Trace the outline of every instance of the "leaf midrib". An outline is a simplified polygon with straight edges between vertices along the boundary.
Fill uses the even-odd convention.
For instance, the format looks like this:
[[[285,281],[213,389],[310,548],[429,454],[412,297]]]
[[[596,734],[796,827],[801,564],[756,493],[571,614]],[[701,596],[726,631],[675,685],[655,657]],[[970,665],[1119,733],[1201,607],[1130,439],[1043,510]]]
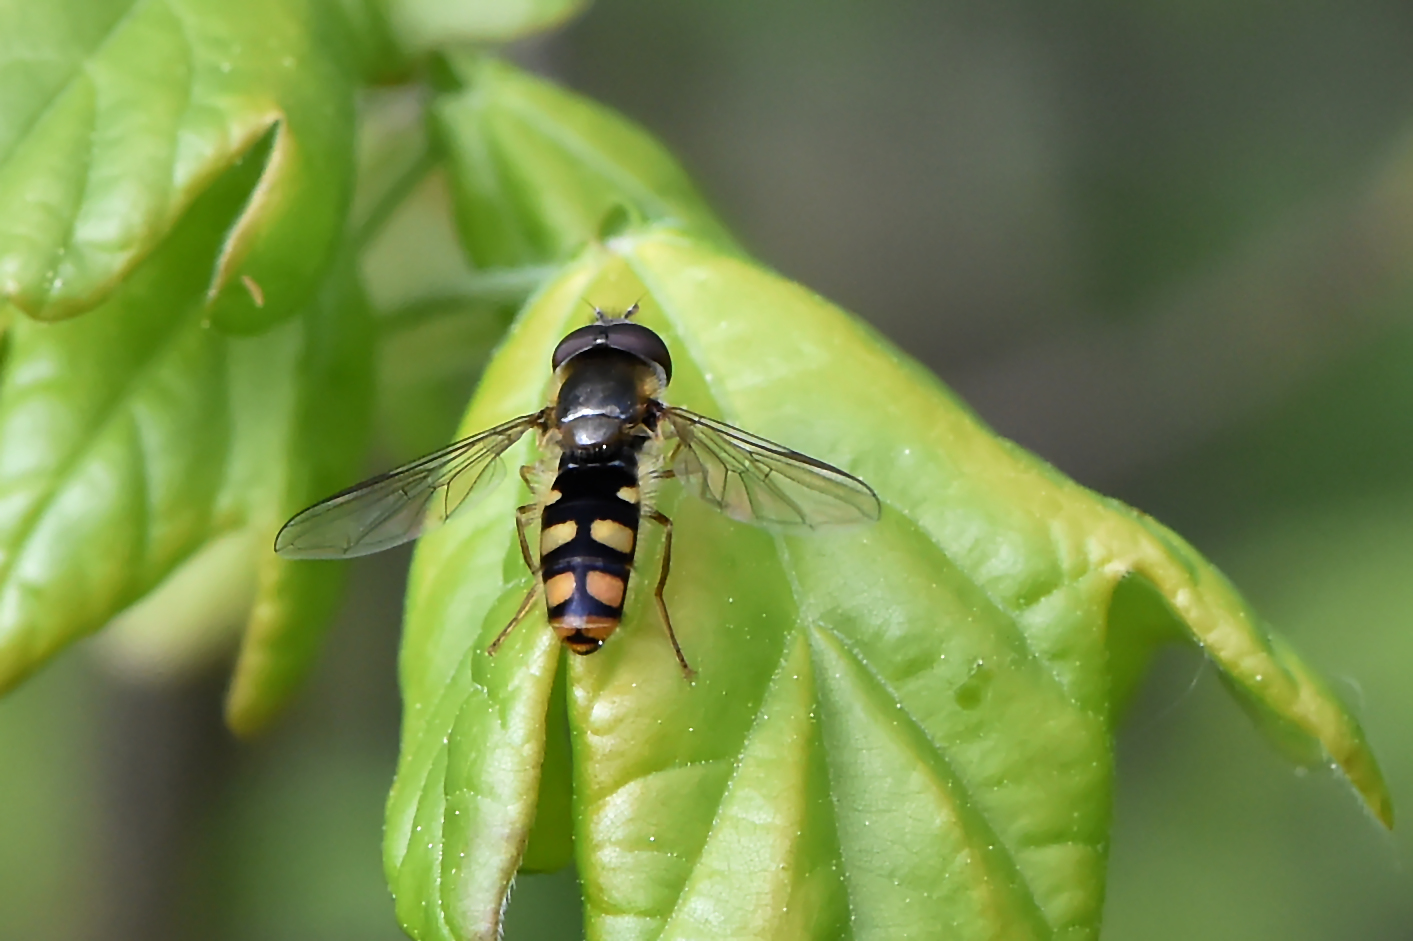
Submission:
[[[907,741],[901,745],[910,754],[931,785],[940,793],[956,793],[958,788],[965,805],[986,829],[986,841],[966,840],[967,844],[994,850],[1005,868],[1000,884],[1013,883],[1024,891],[1022,901],[1029,909],[1032,918],[1052,936],[1057,929],[1044,916],[1044,910],[1018,862],[1015,851],[994,824],[984,807],[975,797],[973,789],[956,765],[949,759],[943,746],[933,738],[926,726],[904,705],[898,693],[844,637],[826,626],[815,624],[809,628],[835,645],[843,656],[852,662],[854,669],[873,685],[876,709],[891,704],[907,724],[910,739],[924,743],[927,752],[919,755]],[[967,835],[970,829],[959,823],[958,831]],[[977,853],[983,858],[989,854]]]
[[[1007,605],[984,583],[975,579],[929,528],[914,518],[898,505],[880,494],[879,499],[884,509],[891,508],[910,521],[957,571],[962,574],[1005,620],[1009,621],[1015,633],[1025,648],[1027,659],[1035,663],[1044,675],[1048,677],[1064,700],[1086,715],[1103,720],[1103,716],[1095,710],[1076,700],[1059,676],[1036,651],[1029,636],[1021,626],[1020,612]],[[690,340],[690,331],[683,330],[681,320],[673,316],[662,300],[664,294],[650,286],[654,279],[647,274],[633,255],[623,255],[624,259],[640,280],[657,298],[664,315],[672,322],[680,343],[687,348],[694,362],[699,363],[706,361]],[[727,405],[729,398],[720,388],[719,384],[703,373],[703,379],[719,409],[735,421],[737,410]],[[781,537],[777,533],[776,540],[779,554],[787,555]],[[798,585],[791,583],[798,603]],[[1062,584],[1046,593],[1045,597],[1062,588]],[[1063,579],[1071,584],[1074,579]]]
[[[1018,884],[1024,887],[1028,900],[1037,912],[1044,912],[1033,887],[1018,864],[1011,841],[1005,838],[981,803],[971,798],[971,788],[965,776],[959,773],[955,776],[968,795],[968,803],[991,831],[997,835],[997,846],[1003,849],[1005,858],[1015,872]],[[673,315],[670,307],[665,301],[666,293],[655,288],[654,279],[631,253],[622,256],[634,273],[656,299],[663,315],[671,321],[679,343],[684,346],[693,362],[699,364],[707,361],[691,340],[690,331],[684,329],[681,319]],[[1064,700],[1084,712],[1091,712],[1075,702],[1059,678],[1035,652],[1028,636],[1020,626],[1017,615],[1001,604],[988,587],[967,576],[969,580],[1011,624],[1025,646],[1028,658],[1035,663],[1057,688]],[[801,612],[800,589],[789,561],[789,552],[780,533],[773,535],[779,565],[787,576],[796,610]],[[709,375],[716,375],[702,370],[702,380],[723,415],[735,419],[735,409],[729,406],[729,397]],[[914,714],[895,696],[895,701],[900,711],[915,728],[919,729],[939,760],[952,767],[941,748]],[[944,557],[951,561],[959,572],[966,572],[928,529],[913,521]],[[900,509],[880,495],[880,503],[901,513]],[[699,853],[692,871],[701,862]],[[869,675],[882,682],[870,668]],[[1043,917],[1041,922],[1054,930]],[[849,904],[852,915],[853,903],[851,898]],[[926,763],[919,761],[925,769]]]

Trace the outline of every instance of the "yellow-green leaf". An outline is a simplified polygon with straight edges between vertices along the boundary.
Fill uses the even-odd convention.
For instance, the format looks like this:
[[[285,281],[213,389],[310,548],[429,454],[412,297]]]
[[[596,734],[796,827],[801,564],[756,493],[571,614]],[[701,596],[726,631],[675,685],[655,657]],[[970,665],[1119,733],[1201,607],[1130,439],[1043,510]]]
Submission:
[[[463,55],[448,58],[449,65],[464,87],[439,98],[432,110],[434,126],[446,149],[462,243],[479,268],[513,267],[564,261],[600,232],[613,215],[674,224],[726,248],[734,244],[675,159],[650,134],[617,113],[496,59]]]
[[[301,309],[318,285],[339,236],[352,182],[352,71],[328,38],[345,35],[326,19],[341,14],[312,0],[48,0],[0,5],[0,272],[0,296],[41,320],[62,319],[97,306],[164,239],[201,192],[246,154],[263,163],[260,183],[222,241],[191,262],[201,272],[217,325],[244,332],[259,330]]]
[[[667,486],[661,504],[677,525],[667,602],[696,679],[682,678],[649,597],[661,540],[644,538],[623,626],[594,657],[559,655],[539,608],[494,658],[484,652],[532,583],[517,550],[512,512],[528,495],[507,485],[421,542],[414,564],[402,661],[403,753],[389,811],[387,863],[403,923],[416,939],[490,939],[533,821],[555,659],[566,659],[575,846],[589,936],[600,939],[793,938],[1097,938],[1102,906],[1113,770],[1112,644],[1143,648],[1172,627],[1197,644],[1254,711],[1342,770],[1380,820],[1392,819],[1385,787],[1356,723],[1285,645],[1262,628],[1223,577],[1176,536],[1137,512],[1087,491],[986,428],[934,379],[871,331],[800,286],[677,232],[654,229],[594,245],[527,306],[487,372],[462,429],[467,432],[537,408],[548,393],[548,357],[559,337],[585,320],[584,298],[607,310],[640,301],[643,321],[663,335],[675,355],[669,399],[846,468],[874,485],[886,508],[875,526],[811,537],[775,535],[730,520]],[[1110,617],[1120,584],[1157,593],[1161,611],[1130,603]],[[507,457],[522,462],[533,455],[525,441]]]
[[[587,0],[381,0],[385,7],[387,17],[396,37],[404,48],[414,53],[434,49],[513,40],[557,26],[587,7]]]
[[[248,197],[260,167],[250,163],[216,181],[180,222],[171,238],[98,308],[82,318],[52,324],[22,319],[15,326],[0,392],[0,676],[0,690],[12,686],[73,640],[93,632],[152,592],[168,585],[204,547],[240,530],[256,576],[251,628],[233,690],[232,725],[248,731],[268,718],[310,663],[314,641],[332,606],[338,568],[292,564],[273,555],[272,536],[285,516],[354,477],[365,437],[372,352],[367,316],[347,265],[337,268],[319,302],[259,337],[231,337],[209,326],[201,261],[226,232]],[[182,605],[193,624],[227,616],[231,601],[224,592],[184,592]],[[131,610],[129,622],[165,616],[161,604]],[[248,581],[236,568],[225,573],[228,580]]]

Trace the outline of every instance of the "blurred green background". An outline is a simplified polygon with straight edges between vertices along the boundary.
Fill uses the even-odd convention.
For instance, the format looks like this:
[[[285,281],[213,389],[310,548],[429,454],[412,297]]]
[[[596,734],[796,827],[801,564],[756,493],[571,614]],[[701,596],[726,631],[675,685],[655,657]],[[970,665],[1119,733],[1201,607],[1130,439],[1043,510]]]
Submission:
[[[1092,487],[1125,499],[1171,524],[1225,569],[1271,622],[1293,639],[1362,718],[1403,813],[1413,813],[1413,265],[1413,6],[1395,0],[1078,3],[794,2],[602,0],[566,31],[518,49],[521,60],[640,119],[679,153],[726,218],[760,258],[869,319],[963,394],[991,424]],[[218,722],[223,668],[195,680],[136,677],[98,644],[85,644],[0,703],[0,937],[38,941],[398,939],[380,869],[381,810],[397,750],[396,637],[406,551],[354,563],[351,592],[313,685],[279,729],[255,744],[233,743]],[[1405,939],[1413,937],[1410,837],[1382,833],[1334,777],[1298,774],[1266,745],[1195,653],[1165,654],[1123,727],[1106,939]],[[445,231],[431,224],[444,196],[432,179],[368,265],[374,296],[393,304],[406,283],[448,266]],[[384,379],[403,405],[427,398],[426,428],[384,427],[372,470],[445,433],[454,400],[470,383],[489,332],[472,329],[432,345],[467,352],[443,363],[441,397],[407,387],[394,356]],[[507,938],[574,938],[578,931],[549,904],[574,892],[565,875],[520,880]]]

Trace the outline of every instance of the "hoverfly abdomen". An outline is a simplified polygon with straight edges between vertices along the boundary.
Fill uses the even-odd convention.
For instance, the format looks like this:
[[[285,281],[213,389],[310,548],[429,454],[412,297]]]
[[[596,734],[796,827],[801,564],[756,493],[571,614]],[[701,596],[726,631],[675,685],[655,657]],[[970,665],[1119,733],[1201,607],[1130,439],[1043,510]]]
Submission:
[[[542,511],[540,542],[541,570],[550,624],[569,648],[580,655],[595,652],[620,622],[637,540],[640,514],[636,457],[630,450],[613,462],[582,464],[563,462]]]

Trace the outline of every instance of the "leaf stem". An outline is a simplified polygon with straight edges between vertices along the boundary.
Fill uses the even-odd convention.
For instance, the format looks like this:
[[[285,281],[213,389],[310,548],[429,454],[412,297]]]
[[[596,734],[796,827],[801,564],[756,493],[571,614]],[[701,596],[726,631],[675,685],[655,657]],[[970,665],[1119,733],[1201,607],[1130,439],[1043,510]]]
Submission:
[[[361,253],[382,229],[388,220],[417,186],[438,163],[441,156],[429,145],[418,155],[377,200],[364,218],[355,222],[350,241],[354,250]]]
[[[413,329],[438,318],[453,315],[468,308],[493,307],[521,303],[559,269],[557,265],[544,265],[470,271],[457,283],[436,293],[398,307],[378,317],[379,331],[386,335],[398,333]]]

